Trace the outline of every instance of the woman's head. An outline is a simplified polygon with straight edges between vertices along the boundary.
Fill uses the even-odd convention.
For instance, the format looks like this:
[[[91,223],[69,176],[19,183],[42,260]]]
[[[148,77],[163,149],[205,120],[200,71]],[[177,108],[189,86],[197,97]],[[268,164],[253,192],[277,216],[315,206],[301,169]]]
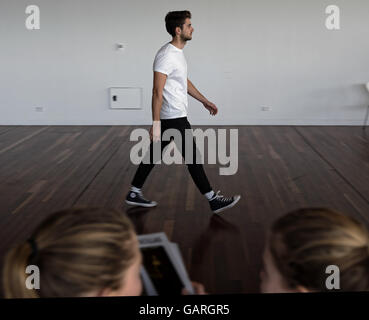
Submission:
[[[9,298],[62,297],[139,295],[142,289],[140,275],[141,256],[134,228],[128,218],[122,213],[113,209],[95,208],[76,208],[57,212],[45,220],[35,231],[31,237],[32,241],[20,244],[9,251],[5,258],[3,273],[3,278],[5,297]],[[25,284],[27,275],[25,271],[28,265],[36,265],[40,271],[40,290],[28,290]],[[36,248],[37,254],[32,256]],[[33,241],[36,246],[31,246]]]
[[[261,287],[261,292],[284,292],[327,291],[326,280],[329,276],[326,272],[326,268],[331,265],[339,267],[340,283],[340,289],[344,291],[364,291],[369,290],[369,234],[367,229],[354,219],[332,210],[323,208],[307,208],[291,212],[278,219],[273,225],[269,234],[263,256],[264,268],[261,273],[262,282]]]

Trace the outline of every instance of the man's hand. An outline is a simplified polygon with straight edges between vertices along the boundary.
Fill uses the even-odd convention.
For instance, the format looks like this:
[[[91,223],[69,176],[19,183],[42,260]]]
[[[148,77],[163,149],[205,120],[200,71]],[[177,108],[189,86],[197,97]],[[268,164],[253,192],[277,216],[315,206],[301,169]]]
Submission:
[[[210,114],[214,116],[215,115],[217,114],[218,110],[216,106],[212,102],[208,101],[207,101],[203,103],[204,107],[208,110],[209,110]]]
[[[153,121],[153,124],[151,128],[150,129],[150,138],[153,142],[157,142],[160,141],[161,133],[160,121]]]

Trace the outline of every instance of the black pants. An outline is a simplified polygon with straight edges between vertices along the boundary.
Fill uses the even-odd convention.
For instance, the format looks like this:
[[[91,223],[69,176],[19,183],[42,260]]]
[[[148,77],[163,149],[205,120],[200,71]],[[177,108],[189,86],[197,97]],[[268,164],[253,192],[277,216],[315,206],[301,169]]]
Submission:
[[[200,162],[198,157],[201,157],[191,133],[191,138],[193,142],[193,154],[192,163],[187,164],[188,169],[195,184],[202,194],[204,194],[211,191],[212,189],[210,185],[201,163],[196,164],[196,159]],[[168,119],[161,120],[161,137],[163,137],[163,133],[168,129],[177,129],[181,134],[182,145],[180,149],[178,145],[177,145],[182,154],[183,159],[185,159],[185,129],[191,129],[191,126],[186,117],[182,118]],[[141,162],[135,174],[134,178],[131,185],[137,188],[142,188],[146,179],[155,165],[153,155],[153,142],[151,142],[150,147],[150,161],[147,161],[148,163]],[[163,150],[171,141],[163,141],[161,138],[161,155]]]

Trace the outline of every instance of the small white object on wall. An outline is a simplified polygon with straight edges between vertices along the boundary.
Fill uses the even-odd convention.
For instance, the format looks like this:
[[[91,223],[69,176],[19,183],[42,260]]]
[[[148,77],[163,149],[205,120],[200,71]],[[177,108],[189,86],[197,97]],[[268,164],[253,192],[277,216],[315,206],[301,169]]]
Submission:
[[[110,109],[142,109],[142,88],[138,87],[110,87]]]

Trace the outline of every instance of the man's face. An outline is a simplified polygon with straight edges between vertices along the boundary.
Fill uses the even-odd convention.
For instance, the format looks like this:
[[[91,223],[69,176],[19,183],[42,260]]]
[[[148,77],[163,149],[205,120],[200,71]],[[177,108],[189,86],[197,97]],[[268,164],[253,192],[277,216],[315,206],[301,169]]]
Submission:
[[[192,28],[191,20],[188,18],[187,17],[184,24],[183,24],[180,36],[181,40],[186,41],[191,40],[192,38],[192,34],[194,30],[193,26]]]

